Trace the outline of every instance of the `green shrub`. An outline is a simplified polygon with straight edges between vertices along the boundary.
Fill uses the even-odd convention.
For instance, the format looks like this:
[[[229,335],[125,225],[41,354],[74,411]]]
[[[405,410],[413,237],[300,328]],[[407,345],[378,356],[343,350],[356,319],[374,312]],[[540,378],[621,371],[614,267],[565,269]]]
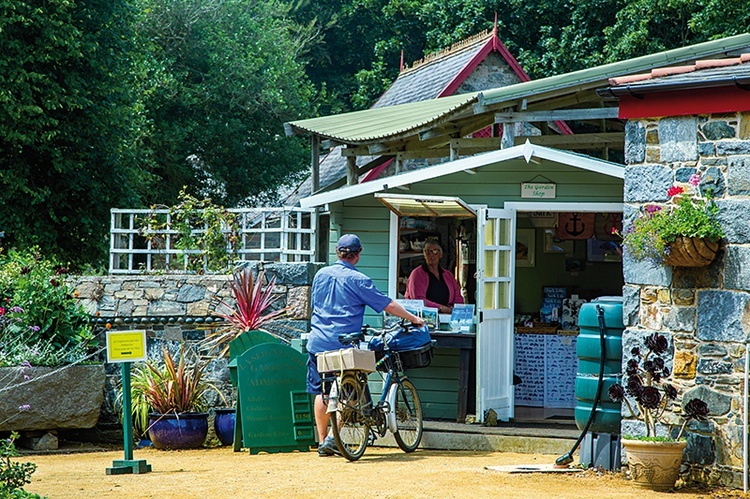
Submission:
[[[0,493],[5,494],[9,497],[24,497],[22,496],[9,495],[24,488],[22,487],[31,482],[31,475],[36,471],[36,465],[32,463],[23,463],[13,461],[10,459],[19,455],[13,442],[18,438],[18,434],[14,432],[8,439],[0,439]]]
[[[75,361],[84,357],[88,348],[95,346],[96,342],[88,315],[73,296],[73,291],[66,283],[67,269],[53,260],[42,257],[37,247],[24,251],[11,250],[4,254],[0,248],[0,365],[17,365],[26,360],[35,365],[58,365]]]

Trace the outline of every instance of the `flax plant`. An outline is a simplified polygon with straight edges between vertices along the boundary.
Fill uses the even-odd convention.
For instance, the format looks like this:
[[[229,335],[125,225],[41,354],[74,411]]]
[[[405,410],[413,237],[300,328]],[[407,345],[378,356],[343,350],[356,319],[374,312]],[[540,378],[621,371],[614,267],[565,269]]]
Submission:
[[[210,350],[219,350],[219,356],[224,356],[228,351],[230,342],[244,332],[254,330],[263,330],[284,341],[289,340],[278,334],[263,329],[264,325],[285,315],[287,311],[287,307],[265,313],[280,297],[272,295],[276,281],[275,277],[271,278],[267,285],[262,285],[265,275],[265,271],[260,272],[256,282],[249,267],[245,267],[234,272],[230,287],[235,303],[234,307],[220,299],[215,316],[225,319],[226,323],[208,332],[203,345]]]

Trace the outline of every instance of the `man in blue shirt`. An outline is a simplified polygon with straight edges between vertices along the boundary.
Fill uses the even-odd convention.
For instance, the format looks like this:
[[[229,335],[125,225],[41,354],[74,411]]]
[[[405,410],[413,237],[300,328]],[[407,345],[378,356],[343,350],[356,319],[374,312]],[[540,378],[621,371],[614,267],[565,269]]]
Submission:
[[[407,311],[400,305],[378,290],[370,278],[356,269],[362,249],[361,243],[356,235],[346,234],[340,238],[337,244],[337,262],[319,271],[314,278],[312,286],[312,307],[311,330],[306,347],[309,353],[307,391],[316,395],[314,409],[320,444],[318,448],[319,457],[330,456],[337,452],[333,438],[328,436],[329,415],[323,401],[321,381],[317,368],[316,354],[324,351],[337,350],[343,347],[338,340],[339,335],[361,331],[366,305],[380,313],[384,311],[410,321],[419,326],[424,325],[424,320]]]

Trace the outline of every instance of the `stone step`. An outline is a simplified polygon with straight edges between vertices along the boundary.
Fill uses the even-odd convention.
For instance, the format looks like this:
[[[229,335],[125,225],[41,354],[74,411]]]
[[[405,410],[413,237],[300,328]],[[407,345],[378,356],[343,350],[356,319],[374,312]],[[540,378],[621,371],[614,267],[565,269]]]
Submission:
[[[420,447],[425,449],[444,450],[461,450],[530,453],[556,454],[562,455],[570,451],[580,434],[574,423],[524,423],[520,424],[508,423],[495,427],[487,427],[475,424],[471,425],[438,421],[425,421],[423,435]],[[378,438],[376,445],[391,447],[398,446],[389,432],[385,437]]]

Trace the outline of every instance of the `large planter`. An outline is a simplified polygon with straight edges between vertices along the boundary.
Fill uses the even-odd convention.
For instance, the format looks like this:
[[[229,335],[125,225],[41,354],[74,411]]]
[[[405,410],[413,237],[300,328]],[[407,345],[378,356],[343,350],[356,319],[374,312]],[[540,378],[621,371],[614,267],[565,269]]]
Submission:
[[[53,367],[16,367],[0,368],[0,431],[21,431],[93,428],[97,423],[104,398],[105,370],[102,364],[96,365],[80,365]]]
[[[234,440],[235,420],[235,409],[225,408],[218,409],[215,409],[214,428],[217,437],[223,445],[232,445]]]
[[[683,441],[677,442],[656,442],[626,439],[622,439],[622,444],[625,448],[631,476],[636,485],[655,490],[667,490],[673,488],[679,475],[683,452],[687,444]]]
[[[208,413],[159,414],[153,413],[149,415],[149,435],[154,447],[163,450],[198,448],[202,447],[208,432]]]
[[[719,243],[702,238],[678,237],[675,241],[669,244],[669,252],[666,256],[664,261],[665,265],[681,267],[701,267],[709,265],[714,259],[719,247]]]

